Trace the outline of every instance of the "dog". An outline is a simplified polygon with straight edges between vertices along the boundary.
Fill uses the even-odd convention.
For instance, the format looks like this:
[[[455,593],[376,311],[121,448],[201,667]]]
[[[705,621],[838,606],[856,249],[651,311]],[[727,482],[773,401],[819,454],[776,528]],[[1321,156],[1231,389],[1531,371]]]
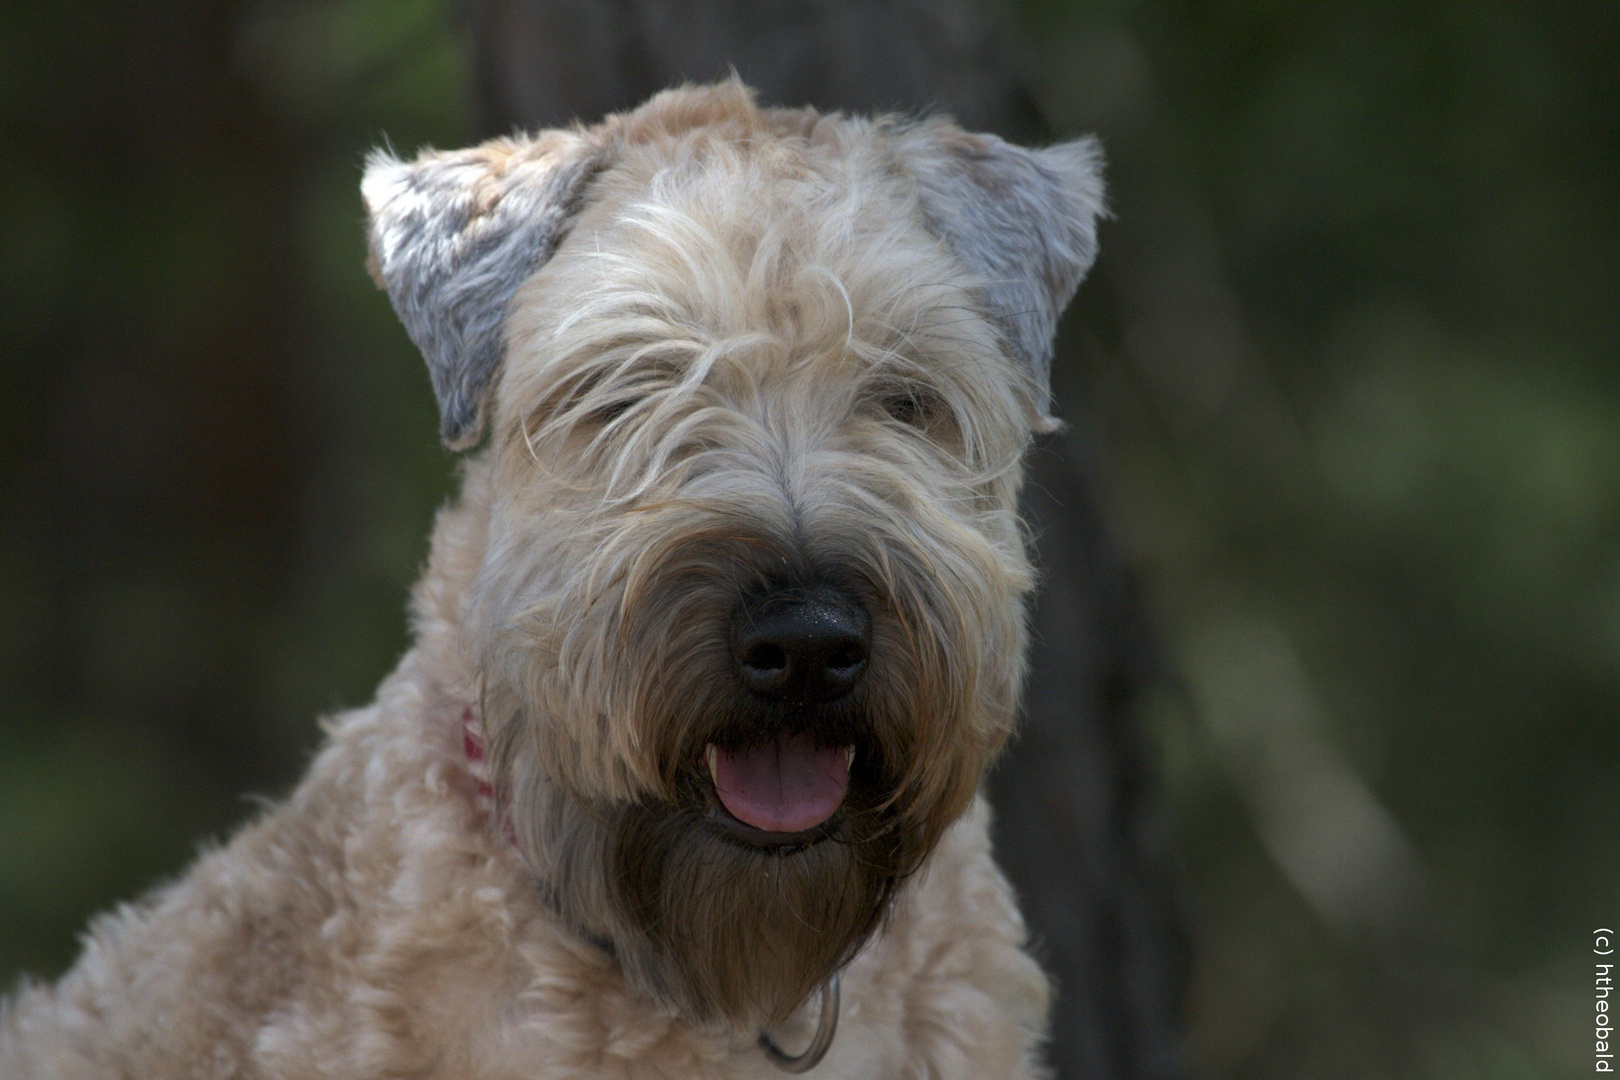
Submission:
[[[58,984],[23,987],[0,1017],[0,1074],[8,1078],[762,1077],[810,1069],[825,1077],[1039,1077],[1049,992],[1008,885],[993,862],[981,778],[1014,728],[1025,665],[1027,605],[1035,580],[1017,510],[1023,456],[1035,431],[1053,428],[1047,377],[1055,322],[1093,261],[1103,203],[1100,150],[1088,139],[1030,151],[936,118],[858,117],[762,106],[737,80],[668,91],[604,121],[404,160],[376,151],[364,171],[371,271],[428,363],[446,445],[466,452],[460,494],[438,514],[426,572],[412,595],[414,643],[370,706],[329,720],[324,746],[298,788],[167,888],[92,923],[80,961]]]

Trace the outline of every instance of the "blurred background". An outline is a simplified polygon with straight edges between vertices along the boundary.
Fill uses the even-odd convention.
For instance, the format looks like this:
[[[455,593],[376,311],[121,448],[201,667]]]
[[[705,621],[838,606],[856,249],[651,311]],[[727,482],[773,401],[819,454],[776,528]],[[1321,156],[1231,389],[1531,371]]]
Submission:
[[[1025,0],[1015,8],[1018,69],[1053,134],[1099,132],[1108,150],[1113,201],[1099,265],[1066,322],[1059,407],[1100,465],[1104,513],[1142,584],[1173,675],[1143,710],[1172,812],[1183,908],[1192,939],[1187,1071],[1205,1077],[1566,1077],[1592,1067],[1590,931],[1620,920],[1616,798],[1620,688],[1620,5],[1523,0]],[[406,645],[403,605],[454,472],[420,360],[364,272],[358,176],[369,146],[456,145],[480,133],[470,37],[445,0],[13,0],[0,7],[0,905],[0,986],[64,970],[88,916],[180,872],[198,849],[292,784],[317,742],[317,716],[363,702]]]

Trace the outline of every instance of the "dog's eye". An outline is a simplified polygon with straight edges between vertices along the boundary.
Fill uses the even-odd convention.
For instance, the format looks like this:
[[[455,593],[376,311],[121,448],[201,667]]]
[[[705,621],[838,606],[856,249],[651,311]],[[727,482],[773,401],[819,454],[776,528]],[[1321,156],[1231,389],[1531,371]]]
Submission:
[[[909,388],[885,395],[880,401],[881,408],[892,419],[920,430],[927,430],[935,425],[941,416],[943,407],[939,401],[925,390]]]

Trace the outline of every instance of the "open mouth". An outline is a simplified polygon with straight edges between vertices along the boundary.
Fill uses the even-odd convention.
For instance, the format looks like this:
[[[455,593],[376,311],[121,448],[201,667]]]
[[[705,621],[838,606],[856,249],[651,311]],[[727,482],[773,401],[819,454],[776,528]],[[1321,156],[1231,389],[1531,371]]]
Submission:
[[[712,743],[705,747],[705,759],[716,805],[716,817],[734,833],[751,842],[772,845],[803,843],[824,837],[844,803],[855,753],[855,745],[823,746],[801,732],[740,749],[724,749]]]

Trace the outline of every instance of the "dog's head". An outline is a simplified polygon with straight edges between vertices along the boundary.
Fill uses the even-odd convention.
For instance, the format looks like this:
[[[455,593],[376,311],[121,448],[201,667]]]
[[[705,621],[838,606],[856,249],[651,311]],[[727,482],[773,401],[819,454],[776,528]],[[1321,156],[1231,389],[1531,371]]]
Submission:
[[[1024,660],[1026,598],[1033,580],[1015,507],[1025,447],[1047,418],[1047,368],[1054,322],[1091,262],[1101,195],[1098,151],[1088,140],[1032,152],[937,121],[867,120],[758,108],[740,85],[674,90],[605,123],[402,161],[376,154],[365,177],[374,270],[429,364],[449,444],[468,447],[491,429],[480,463],[492,493],[487,546],[465,601],[464,642],[481,675],[498,785],[522,848],[554,906],[582,931],[610,939],[631,978],[694,1017],[749,1025],[782,1017],[851,956],[882,918],[894,891],[971,801],[983,770],[1013,727]]]

